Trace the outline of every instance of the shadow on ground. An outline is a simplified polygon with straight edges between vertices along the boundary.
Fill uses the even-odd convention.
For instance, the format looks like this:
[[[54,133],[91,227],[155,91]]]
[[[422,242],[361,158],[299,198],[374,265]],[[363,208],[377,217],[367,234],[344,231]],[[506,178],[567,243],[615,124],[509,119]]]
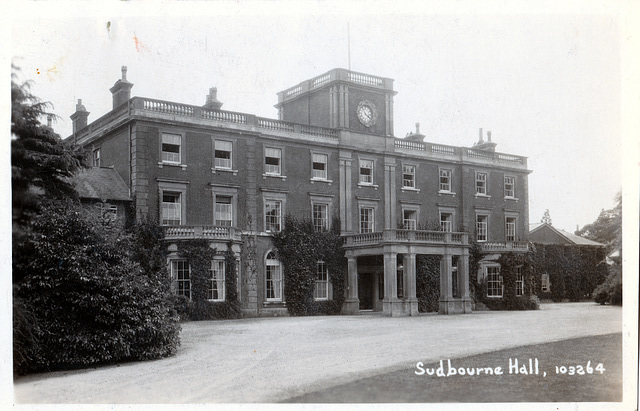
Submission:
[[[617,333],[598,336],[580,338],[503,350],[457,359],[442,359],[442,371],[446,376],[437,376],[440,362],[422,365],[409,369],[383,374],[292,398],[283,402],[300,403],[409,403],[418,402],[431,403],[456,402],[622,402],[622,335]],[[448,360],[457,370],[455,376],[450,369]],[[518,364],[518,374],[513,367],[517,358]],[[466,375],[459,375],[461,366]],[[502,375],[496,375],[496,371],[501,371]]]

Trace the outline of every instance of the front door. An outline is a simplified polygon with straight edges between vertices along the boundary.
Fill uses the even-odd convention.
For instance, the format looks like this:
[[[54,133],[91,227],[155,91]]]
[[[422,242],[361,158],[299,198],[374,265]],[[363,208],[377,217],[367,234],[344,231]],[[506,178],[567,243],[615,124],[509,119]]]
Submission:
[[[374,288],[374,275],[371,273],[358,273],[358,287],[359,309],[362,310],[373,310]]]

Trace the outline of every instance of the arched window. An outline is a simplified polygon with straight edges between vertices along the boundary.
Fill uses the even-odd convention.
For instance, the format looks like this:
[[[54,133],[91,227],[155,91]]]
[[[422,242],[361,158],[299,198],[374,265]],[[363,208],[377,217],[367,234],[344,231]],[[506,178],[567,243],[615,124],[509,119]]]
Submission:
[[[265,263],[266,271],[266,301],[282,301],[282,264],[276,257],[275,252],[271,251],[267,254]]]

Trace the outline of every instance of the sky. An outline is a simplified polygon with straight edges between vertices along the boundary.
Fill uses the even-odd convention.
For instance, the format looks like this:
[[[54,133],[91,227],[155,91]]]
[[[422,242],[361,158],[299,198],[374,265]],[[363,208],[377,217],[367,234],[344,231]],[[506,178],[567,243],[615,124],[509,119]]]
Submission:
[[[475,3],[451,2],[450,8],[438,8],[432,3],[402,2],[274,2],[264,3],[234,1],[205,3],[127,2],[102,10],[86,2],[76,8],[52,7],[42,2],[27,4],[30,12],[13,15],[10,28],[12,62],[20,68],[19,81],[33,80],[32,93],[51,103],[59,117],[53,128],[63,137],[71,135],[71,115],[79,98],[90,113],[89,123],[111,110],[111,88],[120,75],[120,66],[128,66],[127,79],[134,84],[131,94],[202,106],[210,87],[217,87],[222,109],[276,118],[277,92],[338,67],[394,79],[394,134],[402,138],[418,124],[429,142],[468,147],[478,140],[479,130],[490,131],[498,152],[528,156],[530,223],[538,223],[548,208],[555,227],[571,232],[595,220],[602,209],[613,208],[615,195],[623,187],[623,94],[626,84],[624,67],[628,21],[619,9],[605,7],[527,10],[498,8],[474,9]]]

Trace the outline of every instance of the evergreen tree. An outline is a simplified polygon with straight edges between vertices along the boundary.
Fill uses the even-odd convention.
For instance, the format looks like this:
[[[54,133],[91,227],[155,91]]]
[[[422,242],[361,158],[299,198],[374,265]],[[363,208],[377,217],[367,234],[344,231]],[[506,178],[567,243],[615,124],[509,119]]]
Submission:
[[[13,221],[21,227],[37,211],[40,203],[46,198],[76,197],[73,187],[66,179],[84,164],[84,152],[77,147],[64,145],[59,135],[54,132],[52,128],[42,124],[40,120],[43,116],[52,115],[48,110],[52,107],[51,103],[42,101],[30,92],[31,82],[25,82],[21,84],[16,83],[18,69],[14,65],[11,80],[11,168]]]
[[[549,209],[546,209],[543,216],[541,220],[541,223],[552,225],[552,218],[551,220]]]
[[[609,251],[621,249],[622,237],[622,202],[621,191],[615,196],[616,206],[608,210],[602,210],[597,219],[593,223],[585,225],[583,228],[575,232],[576,234],[607,245]]]

